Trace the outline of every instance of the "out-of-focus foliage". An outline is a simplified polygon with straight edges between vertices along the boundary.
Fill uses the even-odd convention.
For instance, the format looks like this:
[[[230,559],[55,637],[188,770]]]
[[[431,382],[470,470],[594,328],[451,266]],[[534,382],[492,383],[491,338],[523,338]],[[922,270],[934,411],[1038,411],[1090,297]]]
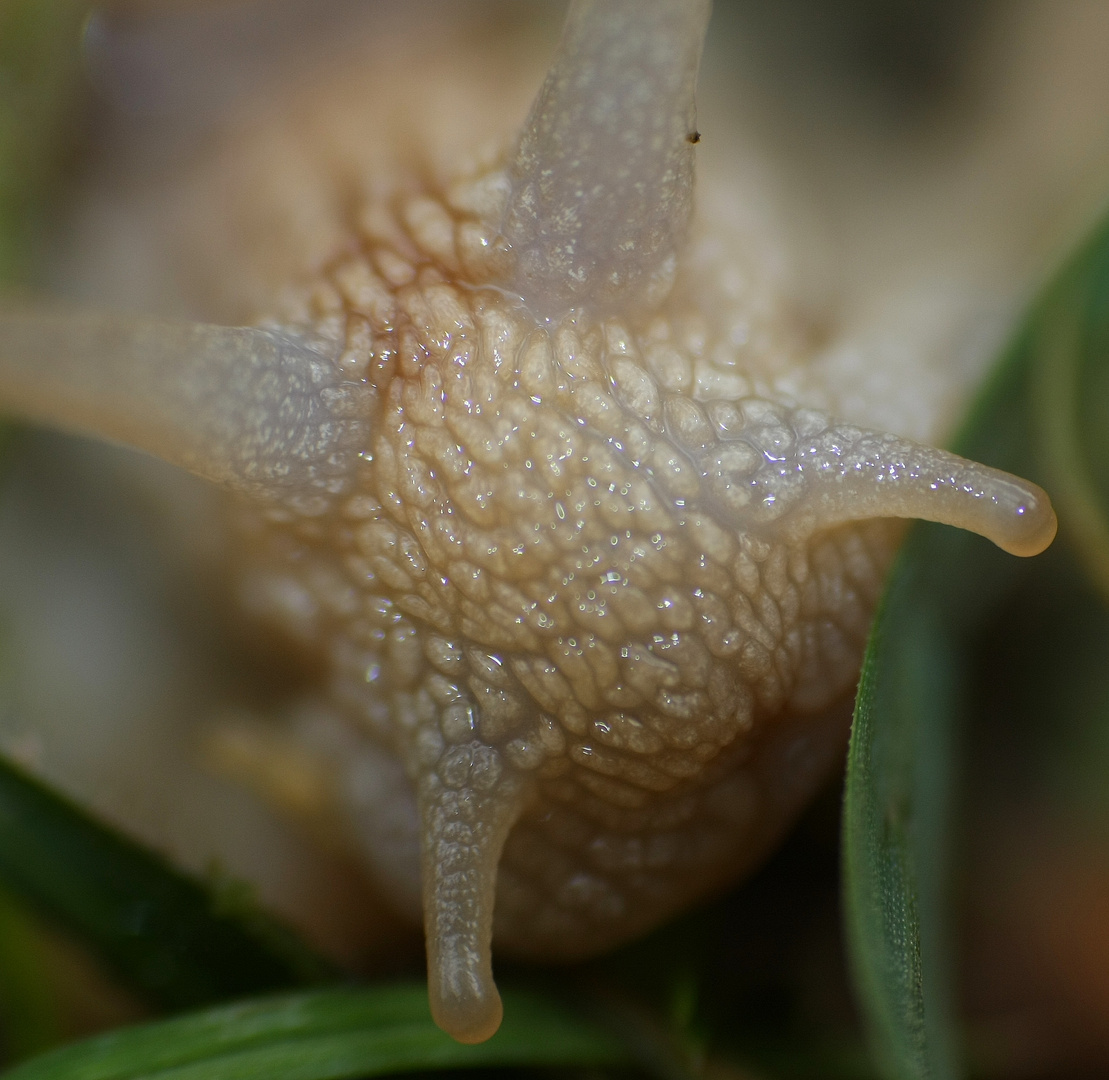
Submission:
[[[0,892],[0,1015],[2,1019],[4,1045],[9,1057],[17,1060],[51,1047],[60,1039],[60,1025],[53,990],[47,973],[48,961],[43,950],[40,929],[24,907],[5,892]]]
[[[0,880],[96,951],[112,971],[150,1000],[170,1009],[194,1006],[262,990],[318,982],[334,972],[291,933],[256,908],[248,895],[232,887],[210,888],[174,871],[162,860],[103,827],[9,763],[0,761]]]
[[[294,1080],[335,1080],[431,1069],[519,1066],[620,1065],[628,1063],[627,1052],[617,1040],[552,1001],[521,993],[506,994],[506,1020],[494,1038],[478,1046],[463,1046],[444,1034],[431,1021],[423,985],[399,984],[370,990],[330,990],[294,996],[241,1002],[211,1011],[108,1034],[42,1056],[8,1073],[10,1080],[135,1080],[145,1077],[236,1080],[262,1076]]]
[[[27,269],[31,243],[42,222],[50,199],[58,187],[62,165],[74,146],[73,131],[80,114],[79,29],[90,4],[81,0],[0,0],[0,287],[20,283]]]

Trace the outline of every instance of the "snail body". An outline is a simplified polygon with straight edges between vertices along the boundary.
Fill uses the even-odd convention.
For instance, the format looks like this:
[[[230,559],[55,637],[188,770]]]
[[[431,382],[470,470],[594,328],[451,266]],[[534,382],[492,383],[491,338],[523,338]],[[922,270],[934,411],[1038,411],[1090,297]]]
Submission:
[[[500,1024],[490,948],[552,960],[588,956],[637,934],[751,866],[788,824],[842,750],[844,708],[900,518],[920,517],[975,530],[1018,556],[1042,551],[1056,531],[1049,500],[1035,485],[838,415],[835,388],[812,385],[810,356],[752,236],[695,218],[693,91],[709,7],[705,0],[574,0],[558,54],[519,137],[450,171],[401,167],[360,178],[329,236],[252,329],[28,309],[0,315],[0,406],[19,416],[94,433],[150,451],[234,492],[250,603],[324,661],[329,696],[357,732],[340,791],[367,859],[391,897],[423,906],[433,1016],[456,1039],[480,1042]]]

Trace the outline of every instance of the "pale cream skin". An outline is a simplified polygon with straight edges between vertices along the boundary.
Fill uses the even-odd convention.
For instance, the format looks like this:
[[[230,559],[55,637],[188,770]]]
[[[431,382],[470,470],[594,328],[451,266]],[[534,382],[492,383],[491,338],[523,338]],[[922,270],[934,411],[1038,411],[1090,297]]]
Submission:
[[[31,309],[0,314],[0,404],[13,415],[100,435],[156,454],[237,493],[253,598],[328,663],[330,696],[358,731],[362,749],[350,772],[369,769],[412,814],[407,858],[352,795],[369,862],[394,898],[422,893],[432,1015],[460,1041],[487,1039],[501,1022],[490,946],[534,957],[577,958],[624,941],[744,871],[781,833],[842,751],[842,701],[854,682],[868,623],[898,533],[888,519],[919,517],[977,531],[1014,555],[1035,555],[1052,541],[1056,521],[1045,493],[1020,479],[837,416],[835,387],[808,388],[805,340],[791,331],[788,303],[760,284],[750,237],[696,220],[694,84],[709,7],[705,0],[575,0],[557,57],[519,137],[445,175],[384,165],[363,184],[328,257],[309,259],[255,330]]]

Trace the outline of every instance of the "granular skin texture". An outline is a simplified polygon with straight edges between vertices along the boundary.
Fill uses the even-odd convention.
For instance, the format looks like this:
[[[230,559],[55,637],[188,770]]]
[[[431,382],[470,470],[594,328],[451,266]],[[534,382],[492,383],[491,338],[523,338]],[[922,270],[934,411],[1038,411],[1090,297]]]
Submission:
[[[843,525],[813,497],[809,462],[822,455],[837,465],[861,433],[801,407],[767,377],[789,324],[765,296],[717,297],[710,322],[687,302],[725,277],[703,256],[661,303],[628,319],[593,320],[581,309],[551,321],[537,320],[517,297],[487,284],[511,272],[511,256],[488,227],[507,191],[504,172],[495,164],[445,190],[398,193],[354,212],[351,242],[311,287],[290,295],[273,319],[336,340],[341,371],[372,390],[371,437],[353,477],[309,507],[274,504],[261,518],[243,511],[255,561],[246,586],[253,610],[267,613],[327,661],[333,695],[373,742],[403,761],[447,895],[475,887],[479,865],[497,873],[494,942],[518,954],[567,959],[594,953],[646,929],[697,896],[732,879],[765,851],[822,779],[843,744],[843,698],[854,682],[868,621],[897,530],[886,521]],[[719,337],[742,323],[742,349]]]

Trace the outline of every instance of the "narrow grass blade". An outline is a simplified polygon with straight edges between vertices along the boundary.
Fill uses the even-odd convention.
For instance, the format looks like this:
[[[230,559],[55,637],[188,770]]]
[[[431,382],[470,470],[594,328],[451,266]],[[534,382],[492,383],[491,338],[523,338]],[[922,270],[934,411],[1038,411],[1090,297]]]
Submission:
[[[424,984],[403,984],[376,988],[325,990],[247,1002],[149,1025],[126,1029],[47,1053],[8,1072],[4,1080],[129,1080],[140,1077],[163,1080],[235,1080],[266,1076],[283,1080],[336,1080],[418,1070],[518,1065],[550,1066],[627,1064],[629,1056],[617,1040],[545,998],[518,992],[505,993],[505,1024],[490,1041],[476,1046],[459,1045],[432,1023]]]
[[[948,867],[947,818],[958,767],[956,728],[962,712],[962,646],[999,597],[1035,567],[1005,557],[972,537],[926,525],[914,528],[893,571],[870,638],[858,694],[849,758],[844,814],[843,878],[847,937],[857,991],[873,1050],[885,1075],[896,1080],[943,1079],[960,1075],[957,1029],[953,1016],[944,910]],[[960,454],[1028,477],[1060,493],[1060,540],[1077,544],[1095,578],[1102,555],[1109,550],[1103,513],[1082,470],[1075,415],[1097,377],[1109,388],[1109,347],[1101,347],[1096,372],[1076,366],[1093,356],[1092,340],[1109,346],[1109,331],[1093,335],[1075,312],[1109,314],[1109,225],[1106,221],[1054,279],[1033,306],[952,448]]]
[[[894,1078],[945,1078],[957,1075],[950,1006],[944,999],[943,953],[938,944],[942,900],[943,840],[946,813],[952,694],[950,657],[938,614],[913,569],[927,535],[918,532],[895,571],[875,625],[860,685],[850,748],[844,818],[847,928],[858,986],[878,1059],[885,1075]]]

